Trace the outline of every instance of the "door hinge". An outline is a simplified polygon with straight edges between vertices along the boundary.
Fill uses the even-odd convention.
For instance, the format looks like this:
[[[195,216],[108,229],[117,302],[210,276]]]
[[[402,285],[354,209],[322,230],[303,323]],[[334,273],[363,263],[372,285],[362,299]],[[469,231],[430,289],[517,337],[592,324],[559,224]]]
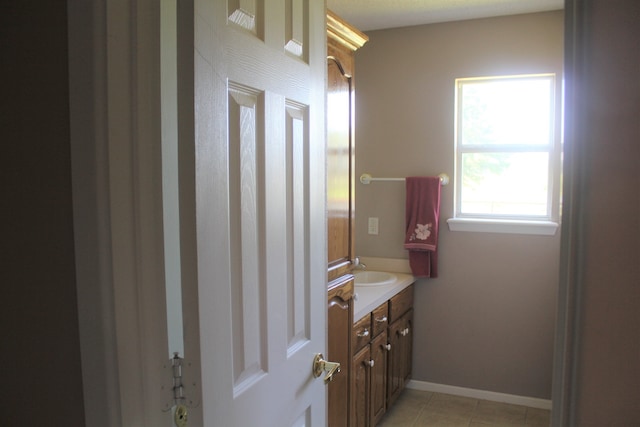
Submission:
[[[189,373],[191,362],[186,362],[184,358],[180,357],[179,353],[174,353],[174,355],[165,366],[165,369],[170,370],[170,376],[165,377],[168,383],[162,388],[168,391],[170,388],[171,394],[166,395],[165,399],[164,410],[167,411],[177,407],[188,408],[193,408],[199,406],[198,394],[199,390],[196,379],[197,373],[193,372]]]
[[[171,359],[173,376],[173,395],[174,405],[183,404],[185,399],[184,393],[184,389],[182,373],[184,359],[180,357],[178,353],[174,353],[174,357]]]

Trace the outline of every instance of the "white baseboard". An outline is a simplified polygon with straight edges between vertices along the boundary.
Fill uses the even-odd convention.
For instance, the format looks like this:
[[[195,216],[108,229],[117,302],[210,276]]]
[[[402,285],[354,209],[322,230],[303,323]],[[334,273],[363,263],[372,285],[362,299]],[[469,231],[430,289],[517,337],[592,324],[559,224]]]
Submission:
[[[500,393],[454,386],[446,385],[414,380],[410,380],[406,387],[411,389],[434,392],[473,398],[478,399],[512,404],[530,407],[551,410],[551,400]]]

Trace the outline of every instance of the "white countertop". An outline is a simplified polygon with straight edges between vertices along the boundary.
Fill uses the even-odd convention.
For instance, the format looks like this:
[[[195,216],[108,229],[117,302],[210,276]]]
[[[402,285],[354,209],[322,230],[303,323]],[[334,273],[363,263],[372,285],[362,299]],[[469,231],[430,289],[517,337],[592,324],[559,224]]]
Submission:
[[[413,283],[417,280],[410,274],[392,272],[398,277],[394,283],[388,285],[372,286],[355,286],[354,313],[354,322],[356,322],[383,303]]]

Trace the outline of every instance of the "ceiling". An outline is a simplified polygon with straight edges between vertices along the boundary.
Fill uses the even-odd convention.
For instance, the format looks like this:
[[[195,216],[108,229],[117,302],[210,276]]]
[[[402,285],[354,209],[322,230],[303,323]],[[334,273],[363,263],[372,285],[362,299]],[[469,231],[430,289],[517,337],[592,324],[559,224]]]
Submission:
[[[562,9],[564,5],[564,0],[327,0],[327,7],[348,22],[363,31],[383,29],[452,21],[548,11]]]

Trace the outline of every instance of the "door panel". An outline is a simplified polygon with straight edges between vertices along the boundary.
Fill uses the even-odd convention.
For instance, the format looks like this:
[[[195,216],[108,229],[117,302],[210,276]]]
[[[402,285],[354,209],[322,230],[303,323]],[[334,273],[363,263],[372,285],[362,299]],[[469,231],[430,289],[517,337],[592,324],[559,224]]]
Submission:
[[[97,238],[88,254],[100,262],[96,282],[107,299],[102,307],[80,302],[82,310],[98,310],[105,323],[84,327],[85,336],[91,336],[89,356],[98,360],[106,393],[87,393],[108,399],[91,419],[109,420],[118,425],[173,426],[171,407],[178,401],[189,407],[189,424],[211,427],[282,426],[325,426],[325,384],[311,374],[314,355],[325,351],[326,288],[325,151],[325,4],[314,0],[189,0],[181,1],[125,0],[105,5],[95,1],[73,12],[72,31],[76,35],[80,15],[96,26],[82,24],[81,34],[88,36],[87,65],[92,71],[89,106],[102,112],[90,132],[94,146],[75,154],[95,165],[99,177],[94,188],[82,190],[79,199],[94,200],[101,213],[94,226]],[[167,355],[184,352],[182,371],[185,399],[174,399],[174,370]],[[169,296],[164,282],[183,291],[179,298]],[[163,172],[170,176],[171,191],[163,190]],[[177,330],[175,342],[169,343],[166,330]],[[85,375],[86,383],[97,384],[95,375]],[[175,268],[170,274],[164,270],[165,262]],[[84,175],[73,176],[76,185]]]
[[[306,107],[293,101],[285,100],[286,124],[285,171],[287,175],[285,196],[286,210],[289,214],[285,232],[286,252],[286,258],[290,260],[286,273],[286,279],[287,287],[285,296],[288,309],[288,352],[293,351],[297,345],[302,343],[309,339],[309,294],[305,286],[309,279],[307,275],[309,271],[306,258],[306,248],[309,243],[306,222],[308,198],[304,191],[307,186],[306,172],[308,169],[309,151],[306,145],[305,129],[308,125],[308,113]],[[274,260],[275,264],[279,262],[278,258]]]
[[[204,424],[208,426],[325,426],[325,386],[321,378],[312,377],[313,355],[325,352],[326,248],[324,161],[324,2],[297,0],[259,2],[255,0],[204,0],[195,2],[195,168],[198,281]]]
[[[230,81],[228,102],[229,156],[229,211],[237,213],[229,217],[229,233],[230,273],[231,317],[234,387],[236,393],[259,379],[266,370],[264,335],[261,325],[265,324],[266,308],[261,297],[265,292],[264,259],[265,228],[262,201],[264,197],[264,177],[261,172],[263,160],[262,145],[257,139],[258,121],[264,108],[263,95],[257,90],[236,85]]]

